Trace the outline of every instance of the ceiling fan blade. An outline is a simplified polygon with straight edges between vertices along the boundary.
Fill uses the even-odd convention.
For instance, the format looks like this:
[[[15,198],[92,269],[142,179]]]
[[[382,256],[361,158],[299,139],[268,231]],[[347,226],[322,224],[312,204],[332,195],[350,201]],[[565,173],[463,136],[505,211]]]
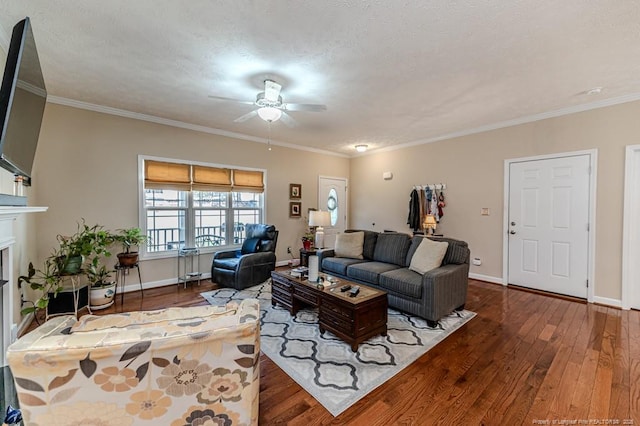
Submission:
[[[297,127],[298,123],[295,119],[285,112],[283,111],[281,116],[280,119],[287,127],[292,128]]]
[[[257,109],[235,119],[234,122],[239,123],[245,122],[246,121],[253,117],[257,116]]]
[[[326,105],[316,104],[303,104],[287,103],[283,105],[283,109],[290,111],[302,111],[319,112],[324,111],[327,109]]]
[[[233,102],[251,105],[255,104],[254,103],[253,101],[248,101],[231,98],[218,96],[209,95],[208,97],[212,99],[227,101],[231,101]]]
[[[265,80],[265,99],[266,99],[272,102],[277,102],[280,95],[281,90],[282,86],[274,81],[272,80]]]

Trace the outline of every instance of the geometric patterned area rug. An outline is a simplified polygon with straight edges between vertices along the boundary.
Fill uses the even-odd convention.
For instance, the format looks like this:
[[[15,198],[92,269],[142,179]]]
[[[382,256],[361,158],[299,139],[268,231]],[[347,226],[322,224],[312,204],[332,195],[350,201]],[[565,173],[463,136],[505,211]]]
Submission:
[[[229,301],[250,298],[259,299],[261,310],[261,350],[267,356],[319,402],[335,417],[403,369],[474,317],[476,313],[465,311],[443,318],[440,322],[443,329],[431,329],[422,319],[392,309],[388,311],[388,336],[376,336],[360,344],[356,353],[352,352],[350,346],[328,331],[320,335],[317,310],[312,308],[300,310],[294,318],[281,305],[271,306],[271,280],[264,283],[241,291],[225,288],[200,294],[212,305],[223,305]]]

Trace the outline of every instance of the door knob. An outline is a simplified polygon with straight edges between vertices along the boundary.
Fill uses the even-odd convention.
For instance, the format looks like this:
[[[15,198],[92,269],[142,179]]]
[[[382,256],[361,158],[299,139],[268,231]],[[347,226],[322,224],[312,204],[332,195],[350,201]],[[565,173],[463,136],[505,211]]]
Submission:
[[[510,234],[514,235],[512,234],[516,234],[516,231],[512,230],[511,229]]]
[[[516,223],[512,221],[510,224],[512,225],[510,226],[515,226],[516,224]]]

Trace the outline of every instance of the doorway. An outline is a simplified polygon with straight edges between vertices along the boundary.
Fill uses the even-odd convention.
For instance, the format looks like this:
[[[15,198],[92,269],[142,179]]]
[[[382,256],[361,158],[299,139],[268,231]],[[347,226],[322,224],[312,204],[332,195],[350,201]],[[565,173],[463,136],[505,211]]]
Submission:
[[[622,286],[622,309],[640,309],[640,266],[637,261],[640,257],[640,215],[640,172],[640,145],[626,146],[624,200],[623,228]]]
[[[331,225],[324,228],[324,246],[330,248],[335,248],[335,243],[336,235],[342,232],[346,229],[348,209],[347,196],[347,178],[326,177],[320,176],[319,179],[318,202],[318,207],[320,210],[329,211],[331,220]]]
[[[593,296],[593,284],[592,280],[594,219],[595,205],[595,163],[596,151],[581,152],[505,160],[505,206],[504,283],[591,300]]]

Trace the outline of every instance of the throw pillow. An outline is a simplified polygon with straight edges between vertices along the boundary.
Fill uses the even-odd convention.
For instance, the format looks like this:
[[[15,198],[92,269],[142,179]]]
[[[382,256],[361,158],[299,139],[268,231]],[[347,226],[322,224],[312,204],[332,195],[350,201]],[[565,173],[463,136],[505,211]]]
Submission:
[[[242,246],[241,251],[242,254],[255,253],[258,251],[260,240],[259,238],[246,238]]]
[[[344,233],[336,235],[336,240],[334,252],[336,257],[340,257],[358,259],[363,259],[364,232],[352,232],[348,233]]]
[[[419,273],[424,274],[433,269],[440,267],[441,265],[447,250],[448,244],[447,242],[439,242],[433,241],[425,237],[416,250],[411,260],[409,269]]]

